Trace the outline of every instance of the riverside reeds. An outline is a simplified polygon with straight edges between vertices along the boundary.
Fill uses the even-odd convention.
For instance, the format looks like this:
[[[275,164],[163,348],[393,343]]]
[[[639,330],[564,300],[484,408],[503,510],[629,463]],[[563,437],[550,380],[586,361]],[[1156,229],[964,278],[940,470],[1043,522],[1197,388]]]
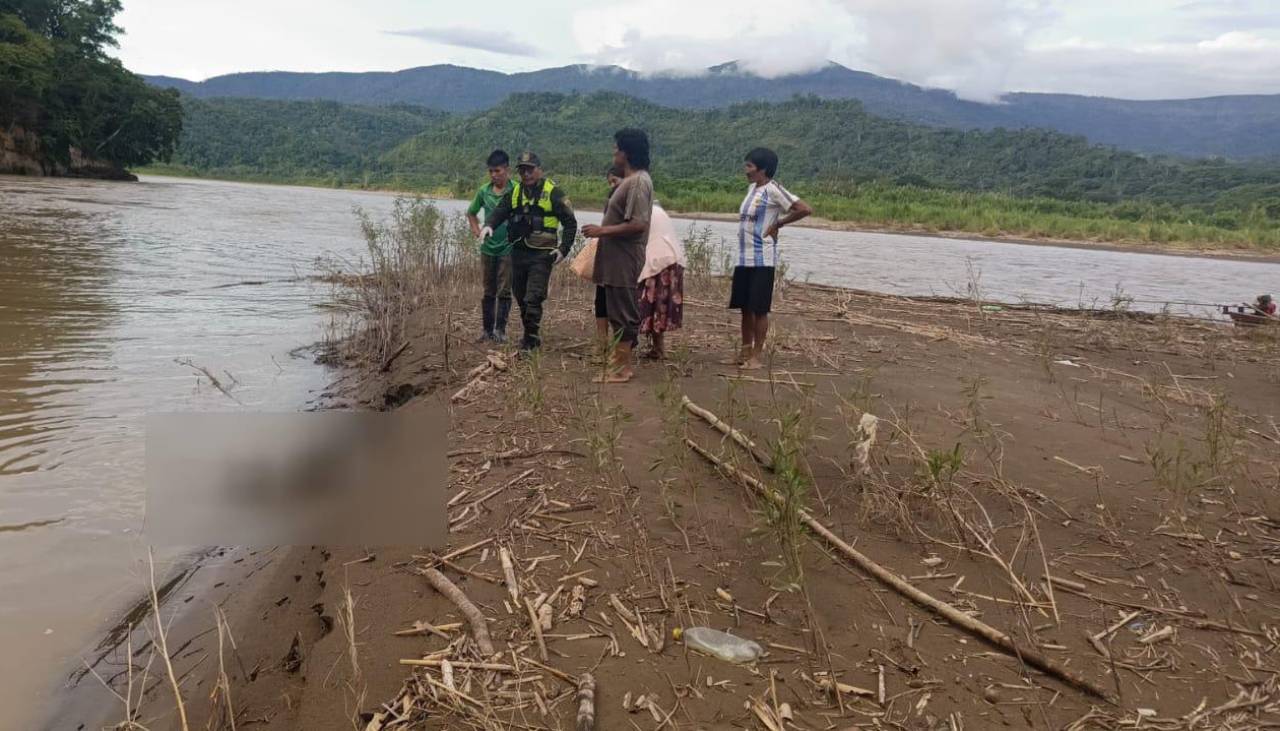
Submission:
[[[461,216],[444,216],[434,204],[422,198],[397,197],[388,221],[378,220],[362,208],[355,208],[365,240],[367,257],[354,262],[332,260],[322,264],[339,287],[334,299],[339,307],[356,316],[343,325],[347,354],[375,362],[385,362],[405,343],[410,317],[428,310],[443,310],[441,322],[450,323],[450,314],[468,294],[479,287],[477,247]]]

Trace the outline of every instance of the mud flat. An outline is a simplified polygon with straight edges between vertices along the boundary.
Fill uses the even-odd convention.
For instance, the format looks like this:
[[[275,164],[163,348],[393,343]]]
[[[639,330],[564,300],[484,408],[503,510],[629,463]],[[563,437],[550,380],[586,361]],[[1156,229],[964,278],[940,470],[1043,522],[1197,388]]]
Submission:
[[[628,386],[595,386],[589,287],[557,273],[543,354],[530,362],[472,344],[478,319],[471,307],[433,306],[416,313],[393,357],[346,353],[346,372],[328,394],[334,407],[384,409],[447,402],[452,412],[448,548],[344,550],[302,547],[223,557],[231,577],[195,593],[179,588],[161,610],[198,604],[169,629],[167,642],[191,727],[275,729],[573,729],[580,713],[579,678],[592,674],[595,728],[911,728],[1259,728],[1280,723],[1280,588],[1280,390],[1277,333],[1162,316],[983,306],[975,302],[910,299],[790,283],[779,290],[769,369],[744,374],[719,362],[736,351],[737,326],[722,278],[688,278],[684,330],[670,336],[671,359],[643,365]],[[167,671],[149,643],[135,639],[107,656],[98,670],[128,703],[149,730],[181,727]],[[812,529],[815,523],[920,592],[1003,634],[1022,654],[989,642],[870,575]],[[760,643],[767,655],[752,665],[734,665],[688,650],[671,631],[696,624],[727,630]],[[464,612],[425,578],[435,568],[482,616],[495,653],[484,655]],[[760,459],[697,413],[705,412],[753,443]],[[103,726],[125,721],[125,703],[108,707]],[[1033,654],[1061,672],[1056,677],[1034,667]],[[685,440],[729,466],[719,470]],[[779,496],[763,500],[751,483]]]

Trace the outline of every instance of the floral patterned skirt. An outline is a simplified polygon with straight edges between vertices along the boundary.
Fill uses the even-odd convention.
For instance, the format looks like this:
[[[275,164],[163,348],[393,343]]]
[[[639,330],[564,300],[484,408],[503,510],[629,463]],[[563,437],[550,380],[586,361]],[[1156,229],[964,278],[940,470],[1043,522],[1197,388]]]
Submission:
[[[683,269],[679,264],[674,264],[640,283],[637,293],[641,320],[640,334],[660,334],[669,330],[675,330],[681,328],[683,316]]]

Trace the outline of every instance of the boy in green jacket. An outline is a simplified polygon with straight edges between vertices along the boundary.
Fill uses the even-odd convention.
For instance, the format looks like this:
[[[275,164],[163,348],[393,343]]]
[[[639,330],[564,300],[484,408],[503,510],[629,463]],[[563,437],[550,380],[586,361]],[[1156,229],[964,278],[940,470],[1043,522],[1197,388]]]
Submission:
[[[506,326],[512,303],[510,244],[507,237],[507,227],[504,222],[482,241],[480,248],[482,263],[483,288],[482,311],[483,333],[478,342],[494,342],[501,343],[506,341]],[[467,216],[473,236],[479,237],[481,233],[481,220],[478,215],[482,211],[486,218],[495,211],[501,201],[511,190],[509,157],[502,149],[496,149],[488,156],[487,164],[490,181],[478,190],[467,211]]]

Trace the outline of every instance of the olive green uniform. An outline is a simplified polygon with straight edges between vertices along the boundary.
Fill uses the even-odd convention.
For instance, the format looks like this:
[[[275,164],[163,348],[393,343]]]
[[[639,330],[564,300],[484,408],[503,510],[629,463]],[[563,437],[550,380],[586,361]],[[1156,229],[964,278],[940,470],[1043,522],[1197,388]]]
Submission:
[[[487,219],[486,225],[493,230],[506,223],[508,239],[511,243],[512,290],[520,311],[524,335],[520,347],[526,350],[541,347],[540,323],[557,250],[566,258],[574,242],[577,230],[576,218],[568,198],[551,180],[545,178],[527,189],[516,182]]]

